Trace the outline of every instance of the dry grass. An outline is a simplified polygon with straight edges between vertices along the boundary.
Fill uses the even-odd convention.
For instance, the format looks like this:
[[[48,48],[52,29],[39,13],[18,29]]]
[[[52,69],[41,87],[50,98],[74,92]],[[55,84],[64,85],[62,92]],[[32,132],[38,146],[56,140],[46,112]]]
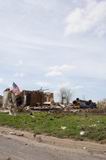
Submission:
[[[101,101],[100,100],[97,104],[97,107],[99,111],[106,112],[106,99],[105,99]]]

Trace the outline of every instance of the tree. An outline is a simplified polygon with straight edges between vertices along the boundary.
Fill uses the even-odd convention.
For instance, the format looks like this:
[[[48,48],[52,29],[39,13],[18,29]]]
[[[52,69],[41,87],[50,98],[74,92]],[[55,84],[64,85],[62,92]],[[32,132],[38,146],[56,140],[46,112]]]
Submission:
[[[60,91],[60,100],[62,104],[67,103],[65,104],[69,104],[72,97],[72,93],[71,89],[65,88],[61,88]]]

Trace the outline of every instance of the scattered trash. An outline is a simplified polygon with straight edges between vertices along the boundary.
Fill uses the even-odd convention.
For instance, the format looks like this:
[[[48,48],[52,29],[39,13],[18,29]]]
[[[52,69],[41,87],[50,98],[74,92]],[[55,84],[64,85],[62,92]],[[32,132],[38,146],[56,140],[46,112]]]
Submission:
[[[31,115],[32,118],[35,118],[35,116]]]
[[[85,131],[81,131],[80,134],[81,136],[85,135]]]
[[[96,127],[98,125],[95,124],[93,124],[88,127]]]
[[[9,132],[9,134],[13,135],[17,135],[16,134],[15,132]]]
[[[40,136],[36,136],[37,143],[38,141],[39,143],[42,142],[42,138]]]
[[[65,105],[64,104],[60,104],[59,103],[60,107],[65,108]]]
[[[61,129],[64,130],[68,127],[65,126],[61,126]]]
[[[9,134],[18,136],[22,136],[23,138],[24,134],[22,133],[10,132],[9,133]]]
[[[25,145],[27,146],[29,144],[26,143]]]
[[[84,147],[83,146],[83,150],[86,150],[88,148]]]
[[[23,137],[25,135],[22,133],[16,133],[16,136],[20,136]]]
[[[34,133],[33,135],[34,139],[36,137],[36,133]]]

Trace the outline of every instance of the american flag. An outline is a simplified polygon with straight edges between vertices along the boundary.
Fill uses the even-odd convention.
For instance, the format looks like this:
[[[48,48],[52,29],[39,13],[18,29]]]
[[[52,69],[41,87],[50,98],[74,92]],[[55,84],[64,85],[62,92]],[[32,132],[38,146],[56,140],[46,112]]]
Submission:
[[[15,95],[19,95],[20,94],[20,90],[16,83],[14,81],[13,83],[12,87],[13,85],[12,91]]]

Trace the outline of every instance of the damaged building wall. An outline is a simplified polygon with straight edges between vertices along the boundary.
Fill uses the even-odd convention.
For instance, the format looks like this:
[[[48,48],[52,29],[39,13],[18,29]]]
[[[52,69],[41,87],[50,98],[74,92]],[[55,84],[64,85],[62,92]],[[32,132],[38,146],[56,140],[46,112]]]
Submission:
[[[48,104],[49,105],[53,103],[54,99],[53,93],[40,91],[39,90],[37,91],[29,91],[25,90],[21,93],[24,95],[26,95],[26,105],[29,106],[33,107],[34,106],[39,106],[40,105],[41,106],[45,104]]]
[[[54,103],[54,94],[50,92],[45,92],[44,95],[44,104],[50,105]]]

